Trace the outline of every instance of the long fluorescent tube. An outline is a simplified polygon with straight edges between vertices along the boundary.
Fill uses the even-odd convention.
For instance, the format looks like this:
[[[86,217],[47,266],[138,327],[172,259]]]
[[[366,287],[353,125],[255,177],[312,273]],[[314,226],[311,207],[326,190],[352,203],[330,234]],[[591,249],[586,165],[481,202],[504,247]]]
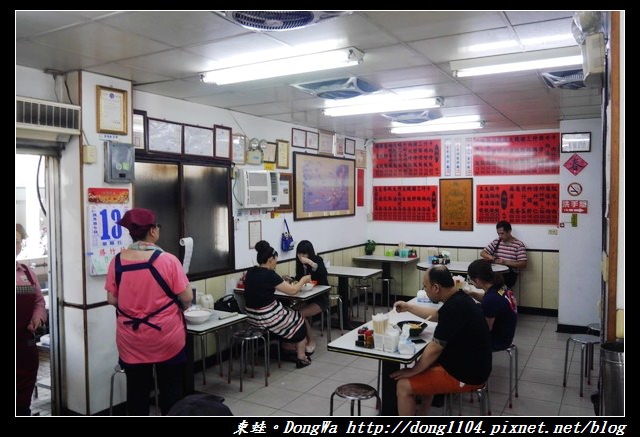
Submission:
[[[391,134],[411,134],[415,133],[438,132],[444,131],[467,130],[484,128],[485,120],[471,121],[458,121],[460,122],[450,121],[448,123],[446,118],[442,118],[440,119],[416,125],[395,126],[390,129]],[[451,117],[455,119],[457,117]]]
[[[364,114],[393,112],[406,111],[421,109],[425,109],[441,107],[444,100],[440,97],[431,98],[404,100],[399,99],[383,102],[364,104],[349,106],[339,106],[324,109],[324,115],[333,117],[338,116],[344,116]]]
[[[579,46],[573,46],[556,49],[543,50],[478,58],[450,62],[450,67],[455,77],[466,77],[511,72],[542,69],[583,64]]]
[[[201,78],[203,82],[221,85],[290,75],[309,72],[352,66],[361,63],[364,56],[363,52],[353,47],[311,54],[267,61],[210,71],[202,74]]]

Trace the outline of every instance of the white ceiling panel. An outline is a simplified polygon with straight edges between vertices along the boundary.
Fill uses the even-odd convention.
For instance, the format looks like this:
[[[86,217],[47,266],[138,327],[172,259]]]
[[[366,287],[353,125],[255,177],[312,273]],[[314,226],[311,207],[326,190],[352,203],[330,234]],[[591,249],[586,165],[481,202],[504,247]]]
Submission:
[[[64,71],[85,70],[133,81],[133,89],[293,123],[312,129],[326,129],[345,135],[367,138],[389,138],[390,121],[379,115],[327,117],[321,112],[327,101],[293,88],[290,84],[343,78],[354,75],[389,90],[414,88],[444,97],[443,116],[478,115],[488,121],[484,131],[516,131],[520,129],[558,129],[560,120],[586,118],[600,115],[601,88],[587,88],[573,91],[549,89],[537,71],[460,79],[451,74],[449,61],[527,50],[576,44],[569,39],[539,44],[531,41],[569,31],[573,11],[360,11],[301,29],[282,32],[253,32],[209,11],[17,11],[16,16],[16,65]],[[358,66],[220,86],[200,83],[200,73],[213,69],[218,60],[232,56],[242,63],[252,63],[270,50],[283,47],[317,45],[329,41],[335,47],[355,46],[365,52],[364,61]]]

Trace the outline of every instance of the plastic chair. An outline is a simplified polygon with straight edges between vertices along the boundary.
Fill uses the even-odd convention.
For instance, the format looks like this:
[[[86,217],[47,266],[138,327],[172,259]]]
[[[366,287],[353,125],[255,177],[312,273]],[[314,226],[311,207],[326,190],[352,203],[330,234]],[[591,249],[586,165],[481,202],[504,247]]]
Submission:
[[[583,386],[584,374],[587,373],[587,382],[590,386],[590,375],[593,364],[593,346],[600,343],[600,337],[586,334],[573,334],[567,339],[565,351],[564,370],[563,386],[566,387],[568,366],[569,344],[573,341],[575,350],[575,344],[579,344],[581,348],[580,377],[580,397],[583,397]]]
[[[349,384],[345,384],[337,387],[330,397],[330,416],[333,416],[334,395],[337,395],[350,401],[350,406],[351,416],[354,416],[354,409],[355,403],[357,400],[358,410],[358,416],[361,416],[361,401],[376,397],[376,410],[380,411],[381,405],[381,400],[377,390],[367,384],[357,383],[351,383]]]

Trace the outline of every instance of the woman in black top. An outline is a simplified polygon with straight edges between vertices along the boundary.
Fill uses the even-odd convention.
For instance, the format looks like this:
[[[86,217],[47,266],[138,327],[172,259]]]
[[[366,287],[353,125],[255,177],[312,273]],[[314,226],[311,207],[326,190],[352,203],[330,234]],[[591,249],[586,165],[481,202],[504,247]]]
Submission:
[[[261,240],[256,245],[258,266],[253,267],[248,270],[245,279],[245,311],[252,325],[262,328],[267,329],[273,334],[280,338],[283,342],[295,344],[297,358],[296,363],[297,368],[308,366],[312,361],[306,356],[307,331],[304,319],[299,312],[283,305],[275,296],[275,290],[291,295],[299,293],[303,286],[311,280],[311,275],[305,275],[294,285],[288,283],[275,272],[278,254],[276,250],[271,247],[268,242]]]
[[[302,240],[297,244],[296,251],[296,280],[306,275],[310,275],[312,280],[316,281],[318,285],[329,285],[327,274],[327,270],[321,257],[317,255],[311,242],[307,240]],[[328,293],[324,293],[319,296],[303,303],[298,309],[305,319],[307,330],[307,342],[306,351],[309,356],[315,351],[316,345],[316,339],[308,319],[326,310],[329,306],[329,300]]]

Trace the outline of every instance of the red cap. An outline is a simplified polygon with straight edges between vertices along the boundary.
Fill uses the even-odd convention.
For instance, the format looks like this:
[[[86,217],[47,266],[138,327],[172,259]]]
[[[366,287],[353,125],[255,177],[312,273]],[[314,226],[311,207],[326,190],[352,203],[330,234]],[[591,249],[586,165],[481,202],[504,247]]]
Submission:
[[[148,209],[142,208],[134,208],[127,211],[123,217],[115,223],[126,228],[130,231],[135,231],[144,228],[148,228],[156,224],[156,216],[154,212]]]

